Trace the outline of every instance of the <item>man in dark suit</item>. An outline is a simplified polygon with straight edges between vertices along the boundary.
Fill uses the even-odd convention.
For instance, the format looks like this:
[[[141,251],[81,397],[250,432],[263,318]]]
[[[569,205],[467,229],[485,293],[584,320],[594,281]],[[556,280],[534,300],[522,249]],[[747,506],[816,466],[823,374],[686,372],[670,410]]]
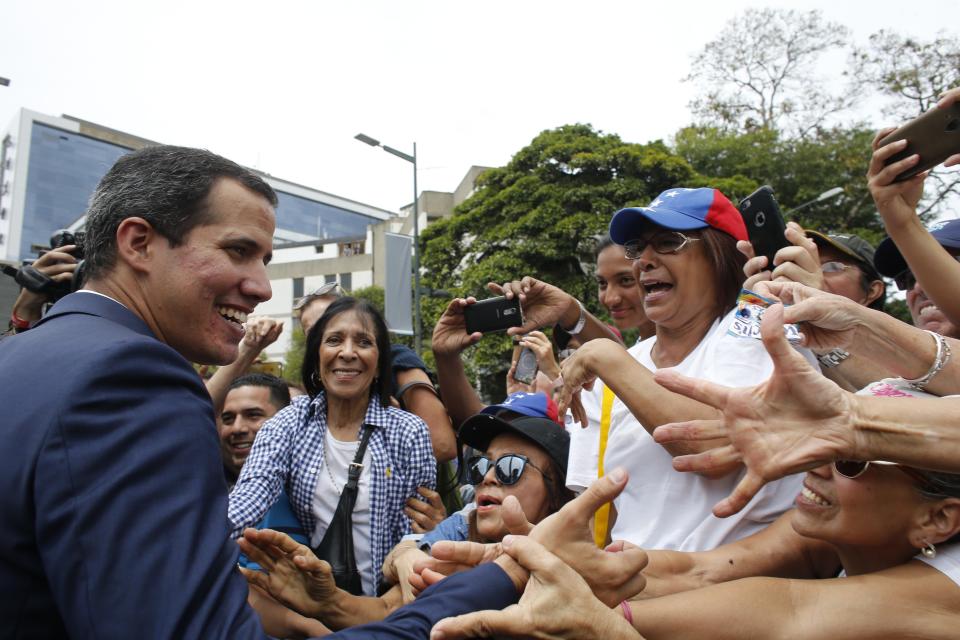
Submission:
[[[268,185],[248,170],[208,152],[174,147],[150,147],[122,157],[98,185],[87,214],[85,289],[62,298],[31,330],[0,342],[0,456],[0,637],[27,638],[79,637],[235,638],[264,637],[258,619],[246,604],[247,585],[235,568],[237,550],[227,536],[226,494],[210,397],[189,362],[227,364],[236,357],[246,315],[272,294],[265,267],[271,256],[276,196]]]

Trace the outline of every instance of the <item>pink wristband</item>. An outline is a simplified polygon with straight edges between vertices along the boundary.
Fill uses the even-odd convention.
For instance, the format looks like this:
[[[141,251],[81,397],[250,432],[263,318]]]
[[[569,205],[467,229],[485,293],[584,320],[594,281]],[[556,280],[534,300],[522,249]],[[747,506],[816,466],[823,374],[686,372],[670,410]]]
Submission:
[[[620,606],[623,612],[624,617],[629,624],[633,627],[633,622],[632,611],[630,606],[626,600],[620,602]]]

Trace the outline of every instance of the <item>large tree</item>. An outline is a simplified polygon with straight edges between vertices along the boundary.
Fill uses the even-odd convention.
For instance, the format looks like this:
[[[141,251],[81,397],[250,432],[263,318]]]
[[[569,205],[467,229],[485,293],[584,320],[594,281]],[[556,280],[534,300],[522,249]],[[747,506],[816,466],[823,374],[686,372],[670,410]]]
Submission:
[[[422,234],[423,284],[460,295],[488,296],[485,285],[531,275],[555,284],[584,301],[595,312],[599,312],[594,287],[586,262],[591,262],[595,238],[606,230],[613,212],[627,205],[645,205],[658,193],[672,186],[715,186],[726,192],[746,192],[757,185],[741,176],[728,176],[721,180],[708,180],[660,141],[644,144],[624,143],[617,135],[598,132],[589,125],[576,124],[545,131],[517,153],[505,167],[489,170],[480,177],[477,192],[459,206],[453,216],[428,227]],[[469,362],[495,385],[508,367],[510,343],[505,336],[487,336],[470,354]],[[432,327],[447,301],[424,299],[424,326]]]
[[[765,8],[748,10],[728,21],[715,39],[706,44],[694,60],[687,80],[695,84],[697,97],[689,104],[698,122],[734,132],[747,132],[757,129],[778,129],[793,137],[803,137],[819,127],[827,126],[830,116],[844,110],[853,98],[850,92],[832,88],[817,71],[823,54],[842,51],[848,42],[849,30],[844,26],[823,20],[821,12]]]

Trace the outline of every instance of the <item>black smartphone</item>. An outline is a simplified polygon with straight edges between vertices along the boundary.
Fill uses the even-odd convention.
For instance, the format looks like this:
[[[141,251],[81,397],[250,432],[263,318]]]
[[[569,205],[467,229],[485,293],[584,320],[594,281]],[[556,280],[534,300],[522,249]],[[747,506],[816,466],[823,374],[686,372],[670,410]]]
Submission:
[[[784,235],[786,228],[784,219],[781,213],[772,188],[768,185],[764,185],[742,200],[739,204],[738,208],[742,216],[752,245],[756,256],[766,256],[768,260],[766,268],[773,269],[773,258],[780,249],[790,245]]]
[[[534,383],[536,379],[539,367],[536,355],[529,347],[518,347],[519,352],[516,356],[517,360],[517,364],[512,377],[518,382],[529,385]]]
[[[948,108],[934,108],[902,126],[881,140],[879,146],[883,146],[902,139],[908,140],[906,147],[886,160],[885,166],[914,154],[919,154],[920,158],[918,163],[895,178],[895,182],[903,181],[936,166],[955,153],[960,153],[960,103],[954,103]]]
[[[475,332],[487,333],[503,331],[509,328],[522,326],[523,320],[519,300],[516,296],[510,300],[503,296],[499,296],[477,302],[464,308],[465,323],[467,333],[471,334]]]

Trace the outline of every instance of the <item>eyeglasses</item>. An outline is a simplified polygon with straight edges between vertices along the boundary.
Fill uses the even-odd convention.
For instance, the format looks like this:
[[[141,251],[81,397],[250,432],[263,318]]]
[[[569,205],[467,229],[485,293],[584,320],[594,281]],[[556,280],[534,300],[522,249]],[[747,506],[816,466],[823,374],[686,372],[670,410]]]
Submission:
[[[916,284],[916,279],[912,272],[908,268],[898,274],[894,277],[894,281],[899,290],[903,291],[907,291],[913,288]],[[952,256],[956,260],[960,263],[960,256]]]
[[[648,238],[639,238],[628,242],[624,245],[625,257],[631,260],[637,260],[649,244],[655,252],[661,254],[676,254],[683,250],[689,243],[702,240],[698,238],[689,237],[677,231],[669,231],[655,234]]]
[[[338,297],[348,294],[336,281],[326,283],[321,286],[312,292],[301,297],[295,300],[293,307],[294,310],[299,310],[308,302],[314,299],[327,296]]]
[[[539,471],[546,478],[550,478],[544,471],[532,463],[526,456],[519,454],[506,454],[494,461],[484,456],[474,456],[468,460],[467,465],[469,483],[476,485],[481,484],[492,466],[495,471],[496,479],[502,484],[507,486],[515,484],[519,481],[527,465]]]
[[[884,461],[860,461],[838,460],[834,462],[834,468],[839,475],[849,479],[856,479],[865,473],[870,465],[894,466],[917,482],[921,488],[928,492],[937,493],[942,493],[940,490],[933,486],[923,473],[910,467],[901,465],[897,463]]]
[[[839,261],[828,261],[821,264],[821,271],[824,273],[840,273],[850,269],[857,269],[856,266],[847,264]]]

